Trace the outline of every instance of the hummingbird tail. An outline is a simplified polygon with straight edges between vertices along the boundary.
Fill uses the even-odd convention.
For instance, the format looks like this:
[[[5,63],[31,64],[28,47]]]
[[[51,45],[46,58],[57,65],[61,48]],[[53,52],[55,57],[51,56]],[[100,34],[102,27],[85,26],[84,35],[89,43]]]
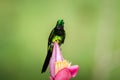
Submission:
[[[48,66],[52,53],[52,52],[49,48],[47,55],[45,59],[45,61],[42,68],[41,73],[45,72]]]

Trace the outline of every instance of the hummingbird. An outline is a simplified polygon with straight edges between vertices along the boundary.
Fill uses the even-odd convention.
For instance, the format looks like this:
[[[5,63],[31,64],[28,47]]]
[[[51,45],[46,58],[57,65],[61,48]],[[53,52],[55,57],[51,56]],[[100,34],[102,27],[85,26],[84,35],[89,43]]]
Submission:
[[[49,64],[51,56],[52,56],[53,46],[54,42],[57,42],[59,45],[60,47],[62,43],[63,45],[65,38],[66,33],[65,35],[64,25],[64,21],[62,20],[58,20],[55,27],[54,27],[49,36],[48,41],[47,54],[47,56],[46,57],[42,68],[41,73],[45,72]]]

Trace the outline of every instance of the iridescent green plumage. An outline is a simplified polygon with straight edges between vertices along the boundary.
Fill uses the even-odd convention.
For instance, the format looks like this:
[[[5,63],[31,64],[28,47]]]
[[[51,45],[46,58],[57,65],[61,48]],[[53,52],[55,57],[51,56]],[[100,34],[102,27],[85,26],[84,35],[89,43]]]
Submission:
[[[64,24],[63,20],[58,20],[56,25],[54,29],[52,30],[48,39],[48,49],[46,58],[44,63],[42,69],[41,73],[45,72],[48,66],[52,53],[53,48],[53,44],[54,42],[58,42],[58,43],[60,46],[63,42],[64,44],[65,37]]]

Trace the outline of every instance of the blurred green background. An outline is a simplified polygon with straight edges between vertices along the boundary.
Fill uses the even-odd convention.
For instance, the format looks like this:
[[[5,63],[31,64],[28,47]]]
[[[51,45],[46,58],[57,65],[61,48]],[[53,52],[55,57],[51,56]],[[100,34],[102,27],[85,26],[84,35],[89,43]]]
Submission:
[[[47,50],[47,40],[50,33],[54,26],[55,26],[58,19],[63,19],[65,22],[66,37],[64,45],[61,46],[63,55],[67,60],[71,61],[73,65],[77,64],[81,67],[76,77],[70,80],[120,80],[120,0],[48,0],[50,1],[42,0],[0,0],[0,80],[48,80],[49,76],[49,70],[43,74],[40,73],[46,54]]]

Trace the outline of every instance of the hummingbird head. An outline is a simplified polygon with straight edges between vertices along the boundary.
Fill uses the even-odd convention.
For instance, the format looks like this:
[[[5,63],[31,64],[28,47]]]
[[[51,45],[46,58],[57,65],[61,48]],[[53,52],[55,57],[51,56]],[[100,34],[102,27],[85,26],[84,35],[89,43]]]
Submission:
[[[58,20],[56,26],[58,28],[63,28],[64,26],[64,21],[62,20]]]

